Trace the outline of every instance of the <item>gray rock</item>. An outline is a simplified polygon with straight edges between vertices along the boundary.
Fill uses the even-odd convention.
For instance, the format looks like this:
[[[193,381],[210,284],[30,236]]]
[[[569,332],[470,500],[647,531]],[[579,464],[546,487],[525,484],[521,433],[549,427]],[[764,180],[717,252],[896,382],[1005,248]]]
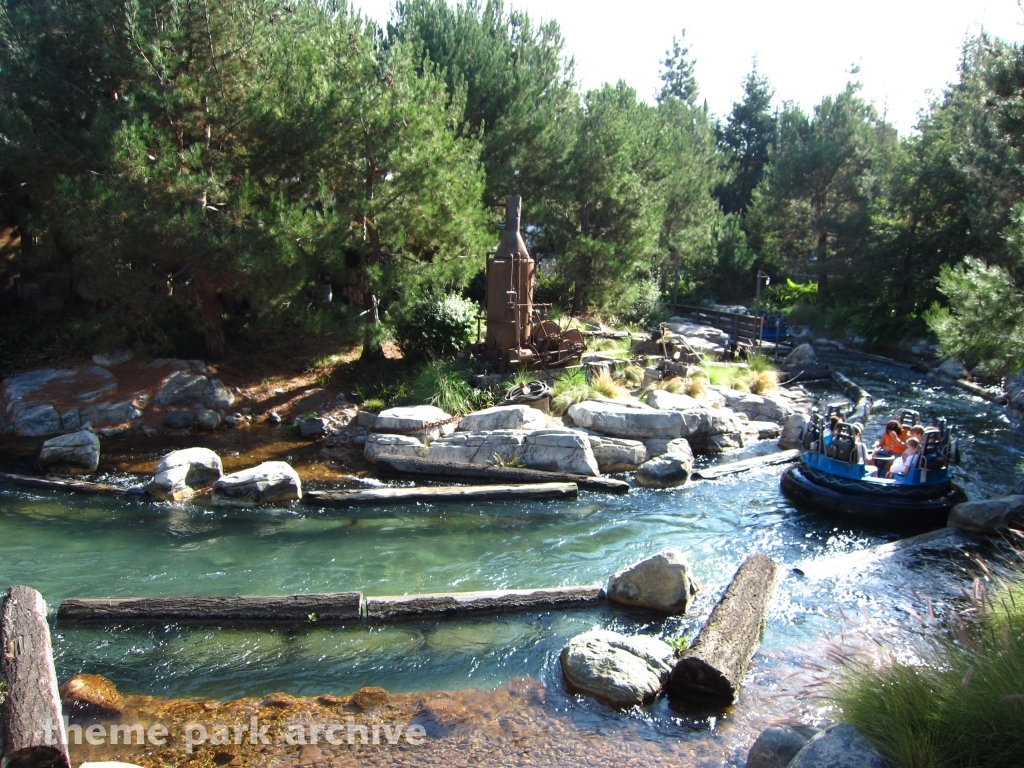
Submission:
[[[227,387],[217,379],[210,379],[203,375],[190,374],[185,370],[176,370],[163,380],[154,400],[156,406],[185,405],[197,402],[211,409],[228,409],[235,403],[235,397]]]
[[[574,430],[545,429],[527,433],[524,441],[523,460],[528,468],[548,471],[565,472],[591,476],[600,475],[598,465],[586,435]]]
[[[964,364],[957,360],[951,358],[944,361],[937,369],[937,373],[952,379],[964,379],[969,376],[969,372]]]
[[[204,375],[209,375],[209,371],[204,361],[196,359],[187,361],[188,365],[194,370],[198,373]]]
[[[192,410],[172,410],[166,414],[163,422],[164,426],[173,429],[191,429],[194,421],[194,416]]]
[[[126,348],[121,350],[111,352],[99,353],[92,356],[92,360],[96,365],[109,367],[119,365],[127,362],[133,359],[134,355],[131,349]]]
[[[212,496],[213,504],[220,506],[236,506],[245,507],[262,504],[276,504],[299,500],[302,494],[300,477],[287,462],[271,461],[249,469],[223,476],[215,485]]]
[[[648,405],[659,410],[671,410],[686,411],[699,410],[707,406],[702,401],[682,393],[674,393],[664,390],[655,389],[648,393],[645,400]]]
[[[685,453],[691,450],[689,442],[684,438],[653,438],[648,440],[644,443],[648,460],[667,454],[676,453]]]
[[[774,439],[780,437],[781,431],[779,424],[773,421],[750,421],[746,426],[747,433],[756,436],[757,439]]]
[[[687,482],[692,471],[693,463],[693,456],[689,449],[685,452],[666,454],[646,462],[637,470],[635,478],[638,485],[650,488],[664,488],[680,486]]]
[[[73,408],[60,415],[61,422],[61,426],[64,431],[78,431],[81,425],[80,411],[76,408]]]
[[[1011,495],[1000,498],[978,501],[969,501],[955,505],[949,514],[948,525],[962,530],[990,534],[997,534],[1005,532],[1011,528],[1018,529],[1024,528],[1024,495]]]
[[[588,439],[600,472],[605,473],[634,471],[647,460],[647,450],[645,444],[639,441],[604,436],[590,435]]]
[[[43,445],[37,462],[42,470],[63,474],[89,474],[97,470],[100,457],[100,441],[96,435],[87,431],[80,431],[46,440]]]
[[[570,686],[615,707],[627,707],[650,702],[658,695],[667,679],[675,662],[675,652],[669,645],[653,637],[643,636],[630,637],[606,630],[592,630],[572,639],[563,650],[560,658],[563,673]]]
[[[808,366],[816,363],[816,354],[812,345],[807,342],[796,347],[783,361],[783,366],[788,368],[791,367]]]
[[[377,414],[366,411],[359,411],[356,420],[357,427],[361,427],[371,429],[374,427],[377,419]]]
[[[319,437],[324,436],[329,430],[331,425],[328,419],[320,417],[312,417],[310,418],[300,419],[298,423],[299,432],[302,437]]]
[[[378,457],[384,455],[397,457],[420,458],[427,450],[423,443],[415,437],[405,435],[383,434],[371,434],[366,439],[363,455],[366,460],[372,463],[376,463]]]
[[[98,429],[98,434],[103,437],[112,437],[121,435],[127,432],[129,428],[122,426],[117,427],[106,427]]]
[[[47,436],[59,433],[62,429],[61,417],[53,406],[49,404],[44,404],[26,408],[19,413],[15,420],[15,435],[22,437],[36,437]]]
[[[198,411],[196,415],[196,422],[201,429],[208,431],[216,430],[220,425],[222,420],[220,415],[214,410],[203,408]]]
[[[80,409],[80,417],[83,422],[88,421],[98,428],[116,426],[132,422],[142,416],[142,411],[130,399],[113,403],[101,403]]]
[[[432,440],[437,438],[441,435],[448,435],[455,431],[455,422],[449,421],[452,417],[437,407],[426,405],[392,408],[383,411],[379,414],[374,429],[381,431],[397,431],[401,434],[415,435],[416,437]]]
[[[281,418],[279,414],[275,411],[271,411],[268,415],[268,421],[274,424],[281,424]]]
[[[78,399],[84,402],[88,402],[93,400],[110,391],[117,389],[118,385],[116,381],[110,382],[96,389],[77,395]]]
[[[427,459],[479,466],[484,466],[494,461],[496,455],[505,461],[517,459],[523,462],[526,433],[516,430],[497,430],[489,432],[458,432],[431,442],[426,451]]]
[[[704,435],[690,439],[694,449],[698,453],[704,455],[715,455],[744,447],[745,439],[742,431],[734,432]]]
[[[174,451],[166,455],[156,467],[153,479],[149,486],[150,493],[158,500],[180,501],[192,497],[197,490],[214,484],[223,476],[223,466],[220,457],[212,450],[197,447]]]
[[[694,595],[699,591],[700,585],[694,578],[684,554],[677,549],[667,549],[615,573],[609,580],[606,591],[609,600],[624,605],[649,608],[669,614],[681,614],[686,612]]]
[[[546,420],[543,413],[526,405],[512,405],[510,406],[497,406],[469,414],[460,421],[457,427],[459,431],[476,432],[482,432],[498,430],[530,430],[543,429],[546,425]]]
[[[757,395],[723,387],[712,387],[724,399],[727,407],[736,412],[745,414],[749,419],[771,421],[778,423],[785,423],[793,413],[793,409],[784,398],[770,395]]]
[[[787,421],[783,429],[777,445],[784,450],[803,448],[803,434],[809,422],[807,414],[800,412],[796,412]]]
[[[801,750],[789,765],[789,768],[888,768],[888,764],[856,728],[846,723],[838,723],[813,737]]]
[[[13,376],[5,380],[3,386],[4,398],[10,402],[24,398],[43,388],[51,382],[57,380],[74,378],[76,374],[75,369],[43,369]]]
[[[803,728],[799,729],[788,726],[771,726],[762,731],[748,753],[746,768],[787,768],[793,759],[807,743],[811,737],[810,729]]]
[[[1012,407],[1019,410],[1024,408],[1024,369],[1020,369],[1015,375],[1008,379],[1006,386],[1006,393]]]
[[[202,400],[203,404],[212,409],[226,409],[232,407],[235,402],[235,395],[218,379],[209,379]]]
[[[644,404],[638,403],[629,405],[611,402],[586,401],[569,407],[568,415],[576,425],[609,436],[643,440],[655,437],[681,437],[683,425],[683,417],[679,412],[658,410]]]

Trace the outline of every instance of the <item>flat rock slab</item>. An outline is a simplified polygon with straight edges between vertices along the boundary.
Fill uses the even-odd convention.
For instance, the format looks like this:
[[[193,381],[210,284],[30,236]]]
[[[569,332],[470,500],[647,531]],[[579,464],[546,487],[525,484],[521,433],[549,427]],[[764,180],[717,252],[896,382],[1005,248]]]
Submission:
[[[797,448],[772,454],[714,466],[698,470],[691,475],[695,479],[701,479],[710,480],[750,470],[759,467],[791,463],[799,459],[801,453]]]
[[[560,659],[564,677],[571,688],[592,696],[614,707],[628,707],[650,702],[660,693],[675,661],[675,651],[666,643],[650,636],[628,636],[605,630],[592,630],[572,639],[563,649]]]
[[[373,428],[376,432],[385,432],[412,436],[434,440],[441,435],[447,435],[455,431],[455,422],[450,415],[435,406],[422,405],[418,406],[389,408],[379,413]]]
[[[398,458],[417,458],[427,451],[427,447],[416,437],[410,435],[392,434],[380,434],[374,433],[367,436],[364,446],[363,456],[369,463],[377,463],[381,457]]]
[[[600,586],[584,587],[564,587],[529,590],[503,590],[376,597],[366,597],[366,616],[375,620],[386,620],[454,616],[482,613],[500,613],[520,611],[578,607],[604,603],[605,592]]]
[[[568,415],[576,425],[609,436],[643,440],[654,437],[680,437],[682,433],[683,419],[680,413],[673,411],[660,411],[643,404],[625,405],[609,402],[585,401],[569,407]]]
[[[61,474],[90,474],[97,470],[100,458],[100,440],[96,435],[88,431],[81,431],[52,438],[44,442],[37,462],[41,469]]]
[[[472,413],[464,417],[458,424],[458,430],[472,432],[488,432],[496,430],[530,430],[541,429],[546,426],[546,419],[543,413],[536,409],[526,405],[513,405],[509,406],[496,406]]]
[[[168,622],[193,625],[198,624],[218,625],[229,624],[326,624],[360,620],[362,611],[362,592],[339,592],[334,593],[258,596],[195,596],[105,599],[101,598],[70,598],[59,604],[57,621],[63,625],[88,625]]]
[[[212,498],[214,504],[221,506],[248,506],[265,504],[286,503],[300,499],[302,495],[301,481],[296,471],[286,462],[270,461],[249,469],[223,476],[214,486]]]

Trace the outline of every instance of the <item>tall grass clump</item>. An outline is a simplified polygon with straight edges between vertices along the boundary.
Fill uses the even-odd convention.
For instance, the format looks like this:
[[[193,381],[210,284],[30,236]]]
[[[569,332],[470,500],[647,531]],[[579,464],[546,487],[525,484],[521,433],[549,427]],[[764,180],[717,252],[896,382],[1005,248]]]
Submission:
[[[556,380],[552,388],[552,410],[557,415],[563,415],[571,405],[590,399],[591,393],[590,386],[587,381],[585,368],[577,367],[566,371],[563,375]]]
[[[989,588],[984,581],[976,580],[968,608],[954,616],[924,647],[919,665],[892,661],[878,666],[855,656],[844,660],[845,670],[831,698],[842,712],[842,718],[866,734],[894,768],[1003,768],[1024,765],[1024,572],[1018,571],[1008,581]]]
[[[628,390],[617,382],[611,372],[606,368],[601,368],[598,373],[591,377],[589,385],[592,394],[597,394],[612,399],[624,397],[628,395]]]
[[[641,366],[634,364],[629,364],[615,374],[615,380],[626,386],[631,386],[635,388],[642,385],[644,378],[644,370]]]
[[[474,391],[468,380],[466,372],[454,363],[443,361],[432,361],[425,366],[412,382],[409,388],[407,398],[410,404],[427,404],[435,406],[453,416],[465,415],[473,410]]]

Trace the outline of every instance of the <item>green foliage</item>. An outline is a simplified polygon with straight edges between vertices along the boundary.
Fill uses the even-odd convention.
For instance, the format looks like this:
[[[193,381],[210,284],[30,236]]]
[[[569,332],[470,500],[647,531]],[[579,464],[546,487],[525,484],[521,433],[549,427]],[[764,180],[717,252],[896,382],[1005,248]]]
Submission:
[[[468,380],[468,374],[462,367],[451,362],[436,360],[428,363],[412,381],[405,399],[411,404],[426,404],[436,406],[452,416],[461,416],[473,411],[474,390]]]
[[[787,277],[784,281],[774,282],[764,288],[764,296],[767,307],[789,312],[801,305],[812,305],[817,303],[818,289],[817,283],[810,281],[803,283],[798,283]]]
[[[360,406],[360,410],[375,414],[379,413],[386,408],[386,404],[383,398],[370,397],[363,400]]]
[[[496,453],[486,462],[490,466],[509,468],[520,468],[525,467],[525,464],[521,458],[512,456],[504,457],[500,453]]]
[[[939,290],[946,298],[947,306],[934,305],[926,314],[927,323],[938,339],[944,353],[961,360],[971,368],[982,363],[991,371],[1011,373],[1020,367],[1024,354],[1024,292],[1016,288],[1010,275],[1002,267],[987,265],[982,261],[968,257],[961,265],[941,268],[939,276]]]
[[[662,298],[660,287],[660,281],[654,276],[639,277],[630,283],[627,290],[623,292],[623,304],[628,303],[626,310],[617,314],[623,322],[633,325],[652,326],[668,317]]]
[[[478,305],[456,293],[445,294],[429,289],[419,297],[410,301],[398,311],[392,321],[394,337],[404,356],[410,359],[439,359],[452,356],[461,349],[465,348],[475,337]]]
[[[590,399],[591,395],[591,390],[587,381],[586,370],[580,366],[568,370],[555,380],[552,389],[552,412],[558,415],[564,414],[571,405]]]
[[[666,52],[662,65],[661,78],[663,85],[657,100],[662,101],[672,98],[680,100],[692,108],[695,107],[699,92],[694,72],[695,60],[689,58],[689,50],[685,43],[686,32],[684,28],[678,38],[673,37],[671,49]]]
[[[850,659],[833,697],[844,718],[868,737],[894,768],[1002,768],[1024,764],[1024,653],[1024,602],[1020,601],[1024,583],[1018,572],[1007,585],[995,586],[989,595],[982,582],[976,582],[971,609],[975,615],[957,616],[926,644],[917,665],[895,662],[879,667]]]
[[[767,77],[759,75],[756,64],[744,81],[744,94],[742,102],[735,102],[725,125],[718,129],[719,146],[728,157],[734,176],[716,189],[716,195],[726,213],[743,213],[750,204],[754,190],[759,184],[769,160],[769,153],[775,142],[778,122],[772,108],[773,91]]]

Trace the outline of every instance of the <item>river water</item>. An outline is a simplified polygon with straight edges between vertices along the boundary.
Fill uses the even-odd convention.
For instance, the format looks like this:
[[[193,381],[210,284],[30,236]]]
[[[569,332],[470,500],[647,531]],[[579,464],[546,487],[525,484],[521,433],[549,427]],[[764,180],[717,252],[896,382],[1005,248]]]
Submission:
[[[0,490],[0,585],[24,583],[39,589],[52,607],[65,598],[205,594],[266,594],[358,590],[373,595],[604,583],[613,571],[666,547],[682,548],[704,587],[689,615],[663,621],[652,615],[605,608],[430,623],[275,631],[164,628],[54,629],[55,656],[60,679],[81,671],[106,675],[125,693],[225,700],[280,691],[297,696],[350,693],[369,684],[394,692],[465,691],[500,688],[523,678],[538,681],[545,691],[545,708],[582,719],[597,731],[631,720],[644,726],[653,741],[714,738],[717,719],[678,710],[664,702],[647,711],[621,715],[569,695],[562,687],[557,655],[570,637],[596,626],[673,638],[696,632],[743,558],[765,551],[783,566],[746,699],[777,717],[803,700],[796,691],[772,704],[788,670],[820,656],[821,638],[842,628],[844,616],[870,615],[890,629],[906,624],[914,593],[949,597],[968,574],[965,561],[943,553],[810,579],[791,571],[794,566],[864,549],[896,538],[885,531],[864,531],[791,507],[778,490],[779,467],[662,491],[636,489],[624,497],[584,492],[573,502],[365,507],[356,514],[302,507],[240,511]],[[833,359],[832,363],[874,395],[876,416],[866,433],[869,441],[878,436],[883,416],[901,405],[920,409],[925,421],[944,415],[963,435],[958,481],[973,499],[1005,492],[1024,453],[1024,433],[998,408],[935,379],[888,365]],[[719,460],[728,461],[776,449],[767,441]],[[732,745],[750,742],[747,732]]]

